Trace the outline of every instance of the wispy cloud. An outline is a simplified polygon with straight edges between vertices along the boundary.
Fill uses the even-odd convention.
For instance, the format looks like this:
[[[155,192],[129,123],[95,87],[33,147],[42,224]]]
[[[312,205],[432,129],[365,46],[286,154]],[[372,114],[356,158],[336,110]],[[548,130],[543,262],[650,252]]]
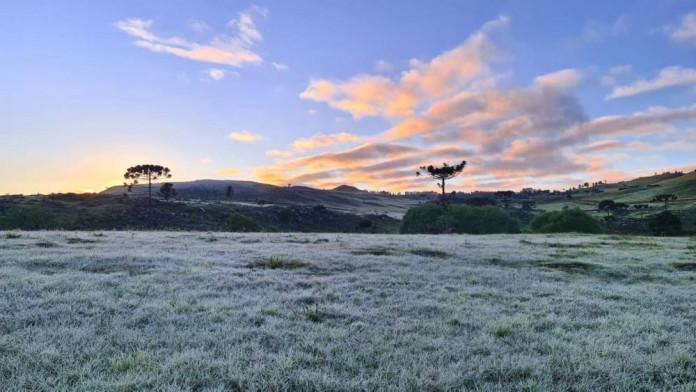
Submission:
[[[217,69],[213,68],[214,69],[209,69],[207,72],[210,78],[214,79],[215,80],[219,80],[225,77],[225,71],[221,69]]]
[[[691,12],[682,16],[680,24],[677,26],[669,26],[665,29],[668,34],[673,41],[683,43],[687,43],[696,44],[696,12]]]
[[[153,21],[136,18],[122,20],[115,23],[117,28],[136,38],[133,45],[158,53],[164,53],[196,61],[236,67],[242,67],[246,65],[261,63],[263,58],[253,50],[253,46],[262,40],[262,36],[254,22],[253,15],[259,11],[252,11],[240,12],[237,19],[232,20],[227,24],[237,33],[233,35],[216,35],[209,43],[199,43],[175,36],[171,37],[162,37],[152,32]],[[198,23],[196,28],[201,29],[203,25]]]
[[[570,68],[539,76],[535,79],[535,83],[544,88],[549,88],[561,90],[565,90],[576,86],[582,81],[582,73],[576,69]]]
[[[353,142],[360,140],[360,136],[345,132],[341,132],[341,133],[325,135],[321,134],[315,135],[309,138],[298,139],[292,143],[293,151],[302,152],[314,149],[326,147],[342,143]]]
[[[289,66],[285,64],[274,62],[272,62],[271,65],[278,71],[287,71],[289,68]]]
[[[253,143],[258,141],[263,140],[263,136],[246,130],[240,131],[234,131],[229,133],[228,136],[229,139],[237,142],[248,143]]]
[[[269,150],[265,152],[266,156],[274,158],[289,158],[293,156],[293,152],[289,151],[277,150]]]
[[[639,80],[631,84],[622,86],[616,86],[606,98],[608,100],[639,95],[677,86],[687,86],[696,84],[696,69],[677,66],[671,66],[662,69],[654,79],[648,80]]]
[[[193,31],[197,33],[204,33],[209,31],[213,29],[206,23],[206,22],[198,20],[191,20],[189,23],[189,28]]]

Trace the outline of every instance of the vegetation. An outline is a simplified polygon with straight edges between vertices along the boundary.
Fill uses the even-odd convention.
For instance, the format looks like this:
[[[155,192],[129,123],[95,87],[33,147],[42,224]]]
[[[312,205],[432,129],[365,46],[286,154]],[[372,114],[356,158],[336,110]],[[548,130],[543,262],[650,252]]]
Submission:
[[[664,210],[667,210],[669,202],[677,200],[677,196],[673,194],[658,194],[651,200],[654,202],[663,202],[664,204]]]
[[[660,236],[667,236],[682,235],[682,224],[680,219],[672,213],[668,211],[664,211],[652,217],[649,222],[649,226],[652,234]]]
[[[244,215],[237,213],[231,213],[227,219],[227,230],[235,232],[256,232],[261,231],[260,227],[255,220]]]
[[[162,184],[160,188],[159,193],[165,200],[169,200],[169,198],[174,197],[176,197],[177,192],[176,191],[172,183],[167,182]]]
[[[130,193],[135,185],[137,185],[141,181],[147,181],[148,187],[148,200],[152,201],[152,182],[157,180],[160,178],[171,178],[171,173],[169,168],[160,165],[146,164],[142,164],[127,168],[123,178],[127,180],[123,185]]]
[[[601,233],[602,229],[601,224],[597,220],[587,213],[577,208],[563,208],[563,209],[544,213],[538,216],[531,222],[530,227],[533,231],[543,233],[560,233],[565,232],[588,233]]]
[[[0,389],[8,391],[468,391],[690,391],[696,386],[693,284],[696,272],[693,254],[694,241],[685,237],[570,236],[566,235],[419,236],[322,234],[216,233],[212,236],[186,232],[108,232],[97,238],[93,232],[23,232],[20,238],[8,239],[0,231]],[[387,247],[393,251],[377,255],[352,253],[357,250]]]
[[[448,214],[451,221],[449,226],[452,232],[457,233],[478,234],[511,233],[519,232],[519,223],[502,210],[493,206],[474,207],[463,205],[453,205],[448,207]],[[404,234],[433,233],[443,233],[444,209],[432,203],[423,205],[409,209],[403,218],[400,232]]]
[[[441,200],[444,206],[446,202],[446,181],[457,176],[462,172],[466,165],[467,161],[461,161],[459,164],[451,165],[444,163],[440,168],[432,165],[420,167],[421,171],[417,171],[415,175],[420,176],[422,172],[427,173],[437,181],[437,185],[441,191]]]

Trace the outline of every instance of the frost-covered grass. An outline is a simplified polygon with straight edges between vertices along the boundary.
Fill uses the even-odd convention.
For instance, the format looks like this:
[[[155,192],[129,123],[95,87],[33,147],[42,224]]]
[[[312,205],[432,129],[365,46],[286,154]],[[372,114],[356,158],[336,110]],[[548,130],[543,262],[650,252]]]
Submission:
[[[130,233],[0,232],[0,390],[123,390],[189,390],[212,391],[235,390],[585,390],[696,390],[696,243],[695,239],[565,235],[423,236],[311,234]]]

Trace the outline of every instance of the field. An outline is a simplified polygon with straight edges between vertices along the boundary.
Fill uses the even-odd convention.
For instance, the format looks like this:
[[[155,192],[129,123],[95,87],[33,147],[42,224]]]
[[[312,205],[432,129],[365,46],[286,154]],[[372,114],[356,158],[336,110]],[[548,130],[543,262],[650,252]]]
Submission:
[[[136,391],[140,390],[195,391],[251,390],[584,390],[696,390],[696,239],[565,235],[427,236],[319,234],[246,234],[159,232],[0,232],[0,387],[3,391],[42,390]]]

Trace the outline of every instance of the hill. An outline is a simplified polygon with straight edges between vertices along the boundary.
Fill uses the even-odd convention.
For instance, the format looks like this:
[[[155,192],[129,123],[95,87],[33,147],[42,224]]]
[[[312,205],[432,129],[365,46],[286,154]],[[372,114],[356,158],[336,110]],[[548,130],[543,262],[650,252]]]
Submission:
[[[301,186],[284,187],[249,181],[217,180],[198,180],[186,182],[173,182],[180,200],[199,201],[219,201],[263,205],[271,204],[284,205],[302,205],[309,206],[322,205],[333,210],[361,214],[385,214],[400,218],[407,209],[419,202],[411,198],[402,197],[382,192],[372,192],[362,191],[352,186],[343,185],[331,190],[324,190]],[[147,185],[138,185],[131,191],[131,196],[145,196],[147,192]],[[112,195],[123,195],[124,187],[118,186],[105,190],[101,194]],[[228,186],[232,188],[232,193],[228,198],[227,193]],[[152,188],[155,193],[157,188]]]

